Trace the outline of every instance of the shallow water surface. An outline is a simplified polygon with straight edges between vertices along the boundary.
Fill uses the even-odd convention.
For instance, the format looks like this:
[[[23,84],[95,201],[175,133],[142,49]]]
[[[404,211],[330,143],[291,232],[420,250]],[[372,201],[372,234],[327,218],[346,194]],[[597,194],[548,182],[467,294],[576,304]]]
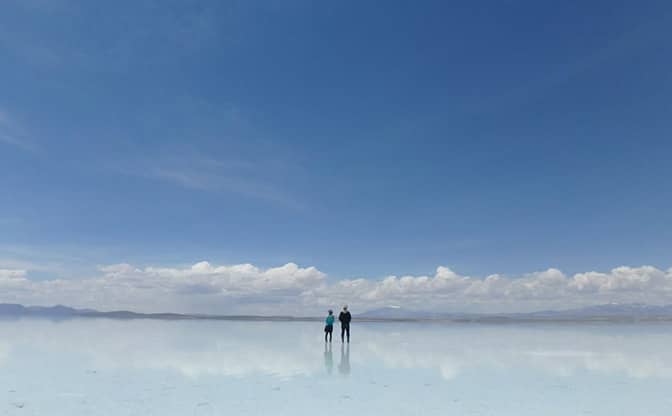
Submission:
[[[77,319],[54,322],[37,320],[0,320],[0,415],[314,415],[319,413],[357,415],[672,415],[672,324],[623,325],[593,324],[495,325],[467,324],[353,323],[351,345],[342,345],[335,335],[333,345],[324,345],[321,322],[262,322]]]

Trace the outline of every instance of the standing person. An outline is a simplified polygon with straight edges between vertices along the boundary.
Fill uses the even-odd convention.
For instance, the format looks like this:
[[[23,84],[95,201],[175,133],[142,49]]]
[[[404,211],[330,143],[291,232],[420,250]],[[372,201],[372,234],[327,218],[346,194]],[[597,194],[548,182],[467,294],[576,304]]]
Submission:
[[[332,337],[334,320],[335,320],[332,310],[328,310],[328,315],[325,320],[325,329],[324,327],[325,335],[325,344],[327,341],[327,336],[328,338],[328,342],[332,342]]]
[[[344,305],[342,310],[339,315],[339,319],[341,326],[341,338],[344,343],[344,336],[347,332],[347,341],[349,344],[350,338],[350,329],[351,315],[348,310],[348,306]]]

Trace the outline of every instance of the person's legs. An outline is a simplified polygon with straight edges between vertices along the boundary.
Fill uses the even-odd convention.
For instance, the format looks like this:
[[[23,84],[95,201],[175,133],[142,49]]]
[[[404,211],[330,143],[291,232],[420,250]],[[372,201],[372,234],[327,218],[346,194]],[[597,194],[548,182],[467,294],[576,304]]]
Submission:
[[[333,330],[330,330],[329,333],[329,340],[330,344],[332,342],[332,338]]]
[[[350,338],[350,329],[349,324],[345,329],[347,336],[347,341],[349,344]]]
[[[343,343],[344,341],[344,336],[346,329],[347,328],[343,325],[341,325],[341,339]]]

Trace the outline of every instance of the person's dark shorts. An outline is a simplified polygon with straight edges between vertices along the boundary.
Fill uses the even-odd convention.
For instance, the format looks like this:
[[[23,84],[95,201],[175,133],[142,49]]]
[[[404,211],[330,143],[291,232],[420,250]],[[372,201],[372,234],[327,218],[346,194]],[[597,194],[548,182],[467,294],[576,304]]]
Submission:
[[[332,333],[333,331],[333,325],[325,325],[324,331],[327,333]]]

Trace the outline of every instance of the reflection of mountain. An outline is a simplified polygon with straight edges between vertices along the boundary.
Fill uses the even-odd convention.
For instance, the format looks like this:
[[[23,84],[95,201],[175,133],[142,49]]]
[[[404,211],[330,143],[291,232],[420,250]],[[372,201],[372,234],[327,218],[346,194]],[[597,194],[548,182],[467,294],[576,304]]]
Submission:
[[[21,358],[26,350],[34,354],[24,359],[31,361],[38,357],[48,357],[54,371],[70,371],[57,365],[61,356],[74,356],[79,363],[98,370],[145,370],[174,372],[186,377],[267,375],[284,379],[322,374],[336,364],[340,373],[347,374],[351,368],[376,370],[382,368],[404,371],[419,369],[433,370],[449,380],[474,371],[513,370],[530,370],[552,376],[568,376],[583,372],[641,378],[672,378],[672,332],[662,325],[586,325],[579,327],[547,326],[490,326],[414,324],[358,325],[352,352],[346,346],[333,357],[323,344],[321,324],[307,323],[189,321],[118,321],[103,319],[52,321],[44,320],[0,321],[0,330],[3,335],[0,356],[4,355],[4,366]]]

